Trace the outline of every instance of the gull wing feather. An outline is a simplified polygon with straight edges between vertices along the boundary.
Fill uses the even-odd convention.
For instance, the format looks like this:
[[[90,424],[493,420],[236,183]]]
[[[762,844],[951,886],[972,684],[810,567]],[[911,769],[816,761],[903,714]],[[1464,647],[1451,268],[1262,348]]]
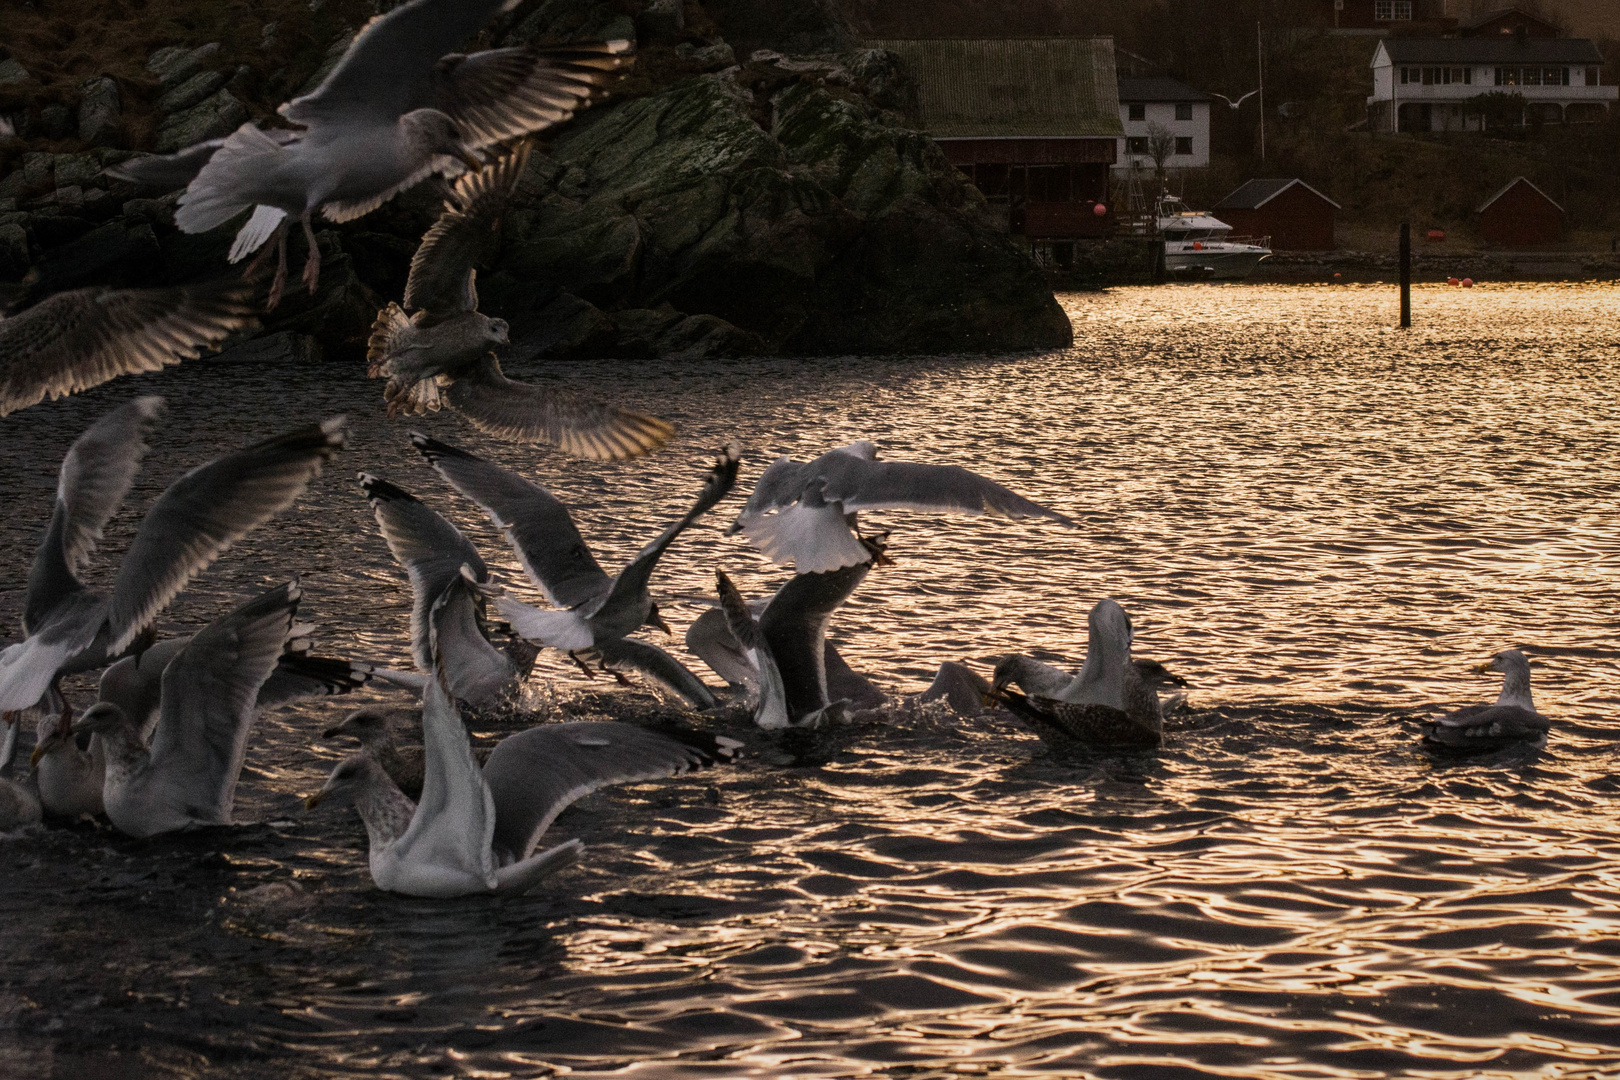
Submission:
[[[359,662],[295,652],[284,654],[259,691],[256,707],[263,711],[307,698],[345,694],[367,684],[373,676],[369,665]]]
[[[1522,743],[1544,740],[1550,728],[1550,720],[1539,712],[1516,705],[1493,704],[1467,707],[1442,717],[1429,726],[1424,736],[1425,743],[1456,749],[1484,750]]]
[[[0,650],[0,713],[32,708],[44,697],[61,668],[92,645],[106,618],[106,602],[87,591],[72,593],[56,605],[38,630],[22,641]]]
[[[531,144],[525,141],[495,162],[459,178],[452,189],[453,201],[447,201],[443,212],[425,234],[412,259],[403,302],[406,310],[424,309],[442,315],[477,309],[475,294],[468,303],[468,277],[477,265],[491,257],[498,242],[500,220],[529,160]]]
[[[283,104],[277,111],[288,120],[303,125],[354,121],[388,124],[412,110],[436,105],[437,65],[441,57],[473,35],[507,5],[507,0],[411,0],[368,22],[351,43],[340,61],[314,91]]]
[[[158,799],[194,819],[222,824],[229,823],[235,792],[261,688],[280,659],[296,613],[301,591],[292,581],[252,599],[199,631],[163,670],[159,720],[152,740],[146,797]]]
[[[741,449],[735,442],[724,447],[706,476],[704,486],[695,502],[682,517],[668,526],[651,542],[644,547],[614,581],[611,591],[601,607],[606,608],[618,602],[626,602],[646,591],[648,581],[661,556],[676,537],[727,495],[735,484],[740,461]]]
[[[814,462],[814,479],[822,481],[821,498],[830,503],[839,503],[846,512],[895,508],[934,512],[945,511],[972,514],[993,514],[1012,518],[1045,517],[1074,528],[1073,520],[1023,497],[996,482],[958,466],[870,460],[847,452],[833,451]]]
[[[477,504],[504,533],[528,575],[557,607],[572,608],[598,601],[610,591],[612,583],[589,550],[564,505],[542,487],[501,466],[418,432],[411,432],[411,442],[454,490]]]
[[[487,354],[445,389],[446,399],[476,427],[492,435],[514,441],[551,443],[572,456],[601,461],[631,459],[658,449],[675,433],[674,425],[662,419],[609,404],[592,395],[560,388],[539,386],[507,379],[494,356]]]
[[[497,609],[516,634],[526,640],[567,652],[591,648],[595,642],[595,635],[589,623],[574,609],[547,610],[533,607],[502,595],[497,601]]]
[[[435,602],[460,577],[462,565],[470,566],[479,579],[488,579],[488,569],[476,550],[453,525],[403,489],[372,474],[360,473],[360,484],[393,556],[406,569],[413,591],[411,631],[413,659],[422,672],[432,672],[430,616]]]
[[[407,830],[392,844],[389,857],[404,880],[383,886],[416,895],[450,897],[472,892],[471,884],[490,891],[497,887],[491,843],[496,823],[496,812],[489,788],[472,753],[467,731],[444,685],[436,678],[430,678],[423,697],[424,780],[421,796]]]
[[[751,544],[774,563],[781,566],[792,565],[799,574],[826,573],[863,563],[872,557],[849,526],[847,516],[836,504],[814,505],[796,503],[744,520],[741,527]]]
[[[548,128],[565,121],[603,95],[633,61],[631,42],[621,40],[546,47],[532,46],[489,50],[466,56],[455,54],[445,56],[436,64],[437,93],[434,105],[452,118],[464,142],[471,147],[484,147]]]
[[[587,794],[607,786],[640,782],[683,774],[736,752],[736,742],[693,733],[694,745],[665,734],[616,721],[585,721],[542,725],[505,738],[493,750],[482,771],[495,806],[494,848],[502,861],[527,858],[560,811]]]
[[[717,703],[711,690],[688,668],[666,651],[650,643],[628,638],[612,638],[598,643],[593,647],[604,667],[611,671],[634,670],[669,693],[679,697],[694,709],[712,709]]]
[[[777,730],[791,726],[792,720],[788,706],[785,684],[773,652],[749,606],[724,572],[717,570],[717,588],[727,626],[735,642],[741,647],[752,670],[752,678],[748,680],[758,694],[753,710],[756,725],[768,730]]]
[[[453,697],[475,706],[483,706],[498,701],[513,684],[517,669],[508,656],[493,646],[485,635],[481,623],[482,597],[475,584],[464,575],[459,575],[439,595],[432,607],[433,633],[444,678]]]
[[[23,613],[24,630],[32,632],[64,597],[83,588],[76,576],[101,538],[105,524],[126,498],[147,448],[146,438],[163,406],[163,398],[150,396],[136,399],[101,417],[75,441],[61,464],[55,504],[47,534],[37,552],[29,574]]]
[[[872,562],[870,552],[866,562],[828,573],[798,574],[780,588],[758,621],[760,632],[779,668],[791,717],[797,721],[826,707],[829,703],[826,661],[826,630],[832,616],[870,571]]]
[[[110,601],[110,656],[121,653],[191,579],[243,535],[290,507],[319,473],[324,463],[346,443],[341,415],[267,439],[199,466],[172,483],[147,512],[119,569]]]
[[[233,331],[255,323],[251,299],[252,287],[240,281],[168,288],[115,290],[96,286],[58,294],[0,323],[0,417],[43,400],[73,394],[126,374],[154,371],[199,356],[204,349],[212,348]]]
[[[702,660],[721,678],[733,686],[755,686],[759,677],[758,668],[728,626],[728,615],[724,609],[716,607],[704,612],[690,624],[685,635],[686,648]]]

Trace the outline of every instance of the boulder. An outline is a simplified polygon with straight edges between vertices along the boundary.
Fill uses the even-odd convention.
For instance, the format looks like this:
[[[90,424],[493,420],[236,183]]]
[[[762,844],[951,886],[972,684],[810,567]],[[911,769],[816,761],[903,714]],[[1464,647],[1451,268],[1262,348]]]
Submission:
[[[508,213],[498,269],[511,278],[560,287],[610,312],[626,354],[662,355],[664,326],[650,337],[630,325],[630,308],[712,316],[751,337],[748,350],[808,354],[998,351],[1065,346],[1073,340],[1070,325],[1035,262],[998,229],[983,200],[932,141],[858,92],[872,85],[899,99],[897,62],[889,54],[871,50],[779,66],[773,62],[690,79],[662,92],[591,111],[557,139],[551,160],[533,164],[521,191],[528,199]]]
[[[0,62],[0,86],[14,85],[28,81],[31,77],[29,73],[20,62],[13,58],[8,58]]]
[[[89,153],[56,155],[53,164],[54,181],[58,188],[68,185],[89,186],[100,177],[102,166],[96,155]]]
[[[131,285],[151,284],[152,267],[161,259],[161,250],[152,227],[146,223],[134,224],[120,219],[108,222],[46,252],[37,263],[38,279],[34,289],[38,296],[92,283]],[[34,215],[36,239],[42,234],[40,215]]]
[[[515,362],[539,357],[570,360],[595,358],[612,354],[616,346],[617,332],[613,323],[597,307],[564,291],[542,305],[534,305],[511,319],[514,345],[508,354]]]
[[[74,113],[66,106],[61,104],[52,104],[42,108],[40,114],[41,129],[45,137],[51,139],[63,139],[73,136],[76,130]]]
[[[154,149],[159,153],[170,153],[204,140],[228,135],[248,119],[248,110],[229,90],[221,89],[196,105],[168,117],[160,125]]]
[[[20,224],[11,223],[0,225],[0,279],[15,281],[24,276],[30,267],[29,246],[26,232]]]
[[[161,113],[170,114],[193,107],[222,87],[229,77],[226,73],[218,71],[201,72],[182,82],[159,97],[154,106]]]
[[[193,48],[182,46],[172,46],[159,49],[150,56],[145,66],[147,71],[156,77],[166,89],[174,87],[190,78],[221,49],[220,43],[214,42]]]
[[[108,76],[98,76],[81,83],[81,94],[78,115],[78,132],[81,139],[94,145],[116,145],[123,137],[120,97],[116,82]]]

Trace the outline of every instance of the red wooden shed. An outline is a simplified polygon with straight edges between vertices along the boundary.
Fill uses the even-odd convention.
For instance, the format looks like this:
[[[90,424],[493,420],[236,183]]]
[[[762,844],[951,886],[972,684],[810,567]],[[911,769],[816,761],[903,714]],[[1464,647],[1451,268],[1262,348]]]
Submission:
[[[1212,212],[1222,221],[1232,226],[1235,234],[1269,237],[1273,250],[1328,250],[1335,247],[1335,212],[1340,205],[1299,179],[1253,179],[1244,184],[1214,206]]]
[[[1480,234],[1487,244],[1510,248],[1531,248],[1555,245],[1561,237],[1564,213],[1561,207],[1526,178],[1520,175],[1485,201],[1478,209]]]

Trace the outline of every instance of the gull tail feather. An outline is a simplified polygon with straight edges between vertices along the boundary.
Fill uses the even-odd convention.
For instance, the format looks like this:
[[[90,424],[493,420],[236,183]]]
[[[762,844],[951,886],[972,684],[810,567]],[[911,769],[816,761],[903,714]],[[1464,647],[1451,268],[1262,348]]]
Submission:
[[[283,149],[279,143],[251,123],[246,123],[226,139],[180,197],[175,217],[176,225],[185,233],[200,233],[218,227],[242,211],[256,205],[258,201],[252,192],[260,186],[269,156]]]
[[[579,861],[584,851],[584,845],[576,837],[521,861],[495,869],[495,893],[500,894],[519,894],[527,891],[545,877]]]

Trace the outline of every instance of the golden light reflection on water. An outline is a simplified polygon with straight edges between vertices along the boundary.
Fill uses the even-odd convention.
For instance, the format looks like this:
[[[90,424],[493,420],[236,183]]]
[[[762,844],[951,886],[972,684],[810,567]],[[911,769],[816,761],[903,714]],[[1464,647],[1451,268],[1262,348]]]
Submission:
[[[683,426],[678,443],[647,462],[601,467],[481,440],[445,416],[420,426],[540,477],[564,499],[611,570],[685,506],[713,447],[739,434],[753,451],[743,483],[776,451],[806,457],[856,438],[873,437],[890,457],[964,463],[1077,518],[1082,528],[889,514],[898,565],[870,576],[834,624],[844,653],[893,691],[919,690],[940,660],[968,658],[982,668],[1011,647],[1077,663],[1089,605],[1113,595],[1135,616],[1140,650],[1191,677],[1195,706],[1158,756],[1056,762],[1016,725],[901,709],[812,769],[750,762],[727,772],[592,797],[557,826],[586,840],[588,859],[541,898],[512,904],[409,902],[371,892],[351,822],[295,810],[335,753],[311,736],[348,701],[262,721],[238,805],[241,818],[292,823],[245,836],[226,884],[163,885],[195,852],[117,847],[79,863],[84,837],[58,832],[7,850],[36,867],[0,885],[0,947],[30,998],[79,1019],[69,988],[128,978],[133,995],[190,987],[191,1013],[135,1012],[142,1038],[190,1046],[198,1016],[326,1074],[720,1076],[1597,1077],[1619,1070],[1620,836],[1612,718],[1616,701],[1616,346],[1620,290],[1604,286],[1417,288],[1414,331],[1393,330],[1393,289],[1190,286],[1065,296],[1079,342],[1068,352],[1006,358],[726,362],[657,373],[605,364],[588,373]],[[191,627],[255,584],[299,570],[309,616],[332,646],[403,665],[409,594],[352,484],[353,469],[376,471],[415,491],[462,526],[521,597],[528,589],[499,538],[475,510],[455,500],[376,411],[377,384],[336,368],[266,371],[188,365],[8,418],[0,478],[16,496],[7,545],[31,548],[55,487],[50,462],[91,416],[137,391],[171,394],[170,421],[145,470],[137,505],[197,458],[241,441],[243,407],[279,414],[289,399],[354,417],[352,447],[297,514],[240,544],[177,605],[168,626]],[[1495,696],[1469,666],[1511,644],[1534,652],[1537,700],[1556,722],[1547,753],[1476,765],[1437,766],[1415,753],[1413,711]],[[721,532],[736,497],[676,545],[654,582],[663,596],[707,594],[717,562],[756,596],[782,579]],[[538,705],[580,688],[574,670],[548,660],[531,694]],[[298,881],[301,900],[247,909],[237,895],[265,881]],[[199,891],[225,927],[215,941],[174,917]],[[24,563],[0,567],[7,617],[15,612]],[[73,915],[42,938],[31,915],[45,902]],[[29,892],[42,864],[81,884]],[[120,893],[107,866],[129,864],[137,883]],[[120,518],[103,550],[122,551],[132,520]],[[241,1009],[213,1005],[199,986],[218,985]],[[666,604],[678,627],[699,609]]]

